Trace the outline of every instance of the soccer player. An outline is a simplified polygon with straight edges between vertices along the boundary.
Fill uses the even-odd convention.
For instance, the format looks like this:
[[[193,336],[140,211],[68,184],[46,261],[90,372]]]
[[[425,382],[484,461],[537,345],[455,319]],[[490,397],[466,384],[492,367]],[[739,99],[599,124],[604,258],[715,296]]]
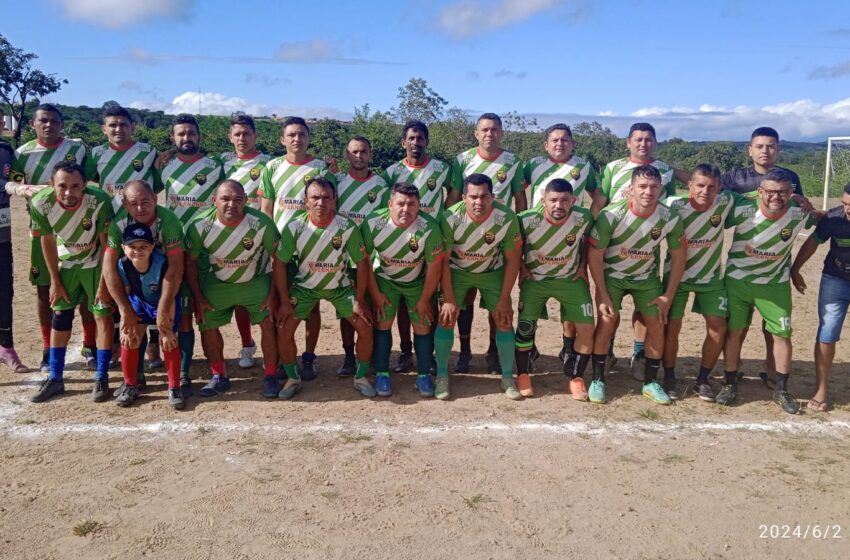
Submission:
[[[87,187],[83,167],[75,161],[65,160],[54,166],[50,184],[52,188],[42,191],[31,200],[32,227],[38,234],[50,279],[49,299],[53,312],[49,360],[49,374],[32,397],[32,402],[43,402],[56,395],[64,393],[63,376],[66,350],[70,337],[75,307],[81,304],[85,293],[90,309],[97,321],[97,342],[95,383],[91,397],[96,403],[108,399],[108,369],[112,351],[113,321],[109,293],[101,276],[102,249],[106,245],[108,224],[112,217],[111,202],[108,195],[99,189]]]
[[[291,399],[301,388],[301,380],[296,369],[294,334],[299,323],[309,317],[313,309],[323,300],[331,302],[339,318],[349,319],[357,335],[356,348],[357,365],[353,386],[365,397],[373,397],[377,394],[367,377],[373,342],[371,320],[366,298],[371,272],[359,228],[353,221],[336,213],[336,190],[333,183],[323,177],[313,176],[306,185],[305,195],[307,211],[297,213],[284,227],[274,265],[274,282],[280,298],[276,318],[278,322],[278,346],[287,379],[279,394],[280,398]],[[353,287],[348,272],[349,264],[352,260],[357,265],[357,275]],[[297,263],[290,287],[287,283],[289,263]]]
[[[841,199],[841,205],[830,210],[826,214],[817,224],[814,234],[808,237],[798,252],[790,271],[793,285],[803,295],[808,288],[799,270],[814,254],[820,244],[830,241],[830,247],[824,261],[818,296],[818,307],[819,323],[814,353],[817,388],[815,393],[809,400],[808,409],[817,412],[827,412],[830,407],[828,396],[828,380],[840,335],[850,302],[850,182],[844,188]]]
[[[373,258],[374,282],[370,282],[370,292],[375,310],[374,348],[373,353],[376,381],[375,386],[378,396],[390,396],[392,392],[389,367],[389,356],[392,345],[391,330],[400,302],[405,300],[411,314],[417,365],[416,386],[421,396],[434,397],[433,382],[429,371],[433,349],[432,325],[434,296],[440,281],[445,253],[440,225],[434,219],[419,211],[419,189],[410,183],[400,182],[393,186],[388,208],[382,208],[370,214],[361,226],[367,257]]]
[[[277,361],[277,346],[275,326],[270,313],[274,306],[275,293],[268,267],[277,249],[278,234],[273,220],[258,210],[246,206],[245,190],[237,180],[226,179],[217,187],[213,200],[214,206],[200,213],[186,228],[189,257],[186,261],[186,282],[192,291],[204,351],[211,370],[211,379],[198,393],[205,398],[227,391],[230,387],[230,381],[226,373],[223,352],[224,344],[220,328],[230,323],[236,305],[244,307],[249,315],[251,323],[260,325],[265,377],[263,393],[265,397],[276,398],[280,390],[276,377]],[[199,262],[209,269],[199,273]]]
[[[724,173],[721,178],[722,187],[740,194],[752,193],[758,189],[765,174],[771,169],[776,168],[784,170],[788,175],[792,183],[793,192],[802,197],[803,193],[799,176],[794,172],[776,165],[780,150],[779,134],[775,129],[768,127],[759,127],[753,131],[747,153],[752,160],[752,166],[747,168],[735,168]]]
[[[462,201],[445,210],[442,222],[444,244],[449,255],[448,266],[443,267],[441,286],[444,301],[440,310],[439,323],[434,334],[437,374],[435,396],[442,401],[450,397],[448,370],[448,362],[454,338],[454,328],[458,314],[458,303],[463,304],[470,288],[477,287],[480,292],[483,306],[493,318],[497,331],[495,337],[501,364],[501,388],[510,399],[518,400],[522,398],[513,379],[513,368],[515,341],[512,325],[513,315],[510,294],[517,278],[522,257],[522,240],[516,215],[512,210],[493,200],[493,183],[486,174],[472,174],[464,179]]]
[[[119,272],[119,261],[123,253],[123,235],[125,230],[134,224],[141,224],[150,229],[154,238],[155,250],[165,257],[167,265],[163,270],[164,276],[157,289],[160,293],[155,322],[150,325],[161,326],[165,332],[171,332],[173,319],[176,315],[174,304],[175,298],[179,296],[183,277],[185,244],[183,225],[172,211],[157,204],[157,198],[150,183],[140,180],[131,180],[124,185],[122,206],[114,217],[109,227],[108,245],[104,253],[102,274],[115,304],[122,316],[119,326],[125,337],[134,334],[139,323],[139,313],[126,292],[125,285]],[[136,383],[140,390],[146,386],[141,360],[134,358],[141,371],[137,372]],[[137,347],[139,356],[143,355],[148,340],[143,335]],[[188,395],[190,380],[187,374],[181,380]],[[117,397],[124,389],[120,386],[115,393]]]
[[[576,355],[565,363],[565,372],[570,378],[569,386],[573,399],[585,401],[588,397],[583,375],[593,351],[593,306],[587,279],[585,238],[594,222],[589,210],[579,206],[571,183],[561,177],[549,181],[542,194],[541,203],[519,214],[519,223],[523,238],[523,260],[520,270],[520,292],[519,315],[516,333],[516,348],[517,384],[522,397],[534,396],[529,373],[532,369],[530,356],[539,318],[550,298],[556,298],[561,304],[561,322],[569,321],[575,325],[576,333],[574,348]]]
[[[34,111],[30,124],[36,135],[36,139],[21,145],[16,151],[16,159],[12,169],[10,180],[25,187],[49,184],[53,168],[61,161],[75,161],[81,165],[85,165],[87,148],[79,139],[70,139],[63,136],[64,121],[59,109],[51,104],[40,104]],[[42,358],[40,367],[41,373],[48,373],[49,369],[48,349],[50,345],[52,314],[49,294],[51,279],[46,267],[40,242],[37,238],[39,228],[31,228],[31,242],[30,253],[31,259],[30,282],[37,287],[37,307],[43,346]],[[87,306],[81,306],[80,311],[83,333],[83,355],[89,368],[95,368],[96,325],[94,317]]]
[[[770,349],[776,372],[776,383],[773,399],[786,413],[795,414],[799,411],[799,402],[786,390],[790,372],[792,351],[791,334],[791,316],[792,304],[789,277],[790,255],[795,238],[800,231],[813,225],[818,219],[791,202],[793,177],[781,169],[772,169],[765,174],[757,191],[758,200],[745,199],[730,213],[727,223],[736,227],[728,256],[725,279],[729,301],[729,319],[724,351],[726,365],[725,384],[716,397],[716,402],[723,405],[731,405],[737,398],[737,371],[740,364],[740,352],[746,328],[750,325],[754,308],[758,310],[765,322],[764,330],[770,334],[772,345]]]
[[[13,335],[13,299],[14,295],[13,280],[13,258],[11,228],[12,215],[7,187],[14,159],[14,151],[10,145],[4,141],[0,140],[0,363],[4,364],[15,373],[23,373],[30,370],[21,362],[14,346]],[[12,183],[8,188],[14,195],[16,185]]]
[[[131,307],[122,315],[121,352],[121,362],[124,381],[120,392],[116,398],[116,404],[125,407],[134,403],[139,394],[138,369],[141,354],[140,345],[148,325],[162,324],[162,340],[168,379],[168,402],[174,409],[183,409],[185,404],[180,385],[180,354],[176,333],[180,318],[180,300],[176,290],[171,290],[172,297],[169,305],[163,306],[163,297],[166,293],[165,280],[168,273],[169,259],[155,248],[156,240],[150,228],[142,223],[134,222],[126,226],[122,232],[121,241],[123,254],[117,262],[117,271],[125,296]],[[172,310],[169,326],[158,317],[158,311],[163,308]]]
[[[359,227],[374,210],[386,207],[390,190],[383,175],[372,173],[369,167],[372,157],[372,149],[370,141],[362,136],[354,136],[348,143],[345,156],[349,164],[348,172],[335,174],[338,192],[337,209],[339,214],[353,220]],[[349,377],[355,374],[356,366],[354,329],[346,319],[340,319],[340,329],[345,356],[343,364],[337,371],[338,377]]]
[[[336,179],[325,162],[309,154],[310,132],[306,122],[301,117],[289,117],[282,123],[281,134],[281,142],[286,151],[285,155],[269,161],[261,176],[260,195],[262,211],[273,218],[280,233],[291,218],[298,212],[306,210],[304,193],[307,185],[313,178],[322,177],[332,182]],[[302,363],[301,379],[312,380],[318,376],[315,367],[315,351],[321,327],[321,318],[318,305],[306,323],[305,350],[301,357]],[[294,277],[294,267],[288,272]]]
[[[416,186],[420,192],[420,210],[439,221],[445,207],[444,203],[452,188],[450,166],[446,163],[430,157],[428,153],[429,137],[428,127],[422,121],[412,120],[405,123],[402,135],[401,146],[405,153],[405,158],[385,169],[384,176],[388,185],[393,185],[399,182],[407,182]],[[411,371],[413,367],[413,342],[411,338],[411,322],[406,305],[402,302],[397,316],[401,350],[394,372],[399,373]]]
[[[446,205],[451,206],[460,200],[464,178],[474,173],[482,173],[490,177],[494,185],[494,200],[510,208],[515,205],[515,211],[519,213],[527,208],[527,199],[524,191],[525,183],[521,161],[516,155],[501,149],[500,144],[503,134],[501,117],[493,113],[485,113],[479,117],[475,129],[475,137],[478,142],[478,146],[465,151],[458,155],[452,163],[452,188],[446,197]],[[458,318],[458,335],[462,346],[455,366],[456,373],[468,373],[471,357],[470,339],[474,314],[474,306],[477,290],[473,288],[468,293],[464,308]],[[494,340],[495,328],[491,321],[490,326],[490,343],[486,355],[487,368],[492,372],[499,372],[499,360]]]
[[[659,404],[670,404],[671,399],[656,380],[663,353],[664,339],[663,319],[667,314],[685,267],[685,243],[681,220],[675,212],[658,201],[663,191],[661,173],[650,164],[634,167],[626,198],[602,209],[591,232],[588,264],[597,289],[598,322],[594,334],[594,347],[592,359],[593,377],[588,393],[591,402],[602,403],[606,401],[604,379],[606,358],[618,321],[622,301],[625,295],[631,295],[636,309],[646,319],[646,362],[642,395]],[[671,266],[666,288],[662,287],[657,265],[661,245],[664,241],[671,256]]]
[[[666,326],[663,361],[664,373],[663,387],[671,399],[677,399],[675,368],[683,319],[690,294],[694,294],[693,312],[703,315],[706,325],[706,335],[702,347],[700,367],[693,390],[701,400],[714,402],[715,393],[710,384],[709,376],[719,357],[725,340],[728,299],[722,275],[721,265],[725,223],[739,196],[729,191],[721,191],[719,168],[710,164],[701,164],[696,166],[688,183],[688,194],[670,197],[664,202],[681,218],[687,243],[685,270],[671,303]],[[668,258],[665,264],[664,285],[669,282],[670,262]]]
[[[179,114],[172,120],[171,137],[178,156],[168,161],[164,168],[156,171],[155,185],[160,185],[165,191],[166,204],[175,214],[185,228],[199,214],[212,205],[212,197],[223,176],[223,171],[219,162],[200,153],[200,133],[198,123],[191,114]],[[193,309],[190,289],[185,284],[181,291],[182,298],[181,305],[182,311],[178,337],[178,341],[181,351],[181,386],[185,399],[192,395],[190,369],[195,343],[195,334],[192,321]]]

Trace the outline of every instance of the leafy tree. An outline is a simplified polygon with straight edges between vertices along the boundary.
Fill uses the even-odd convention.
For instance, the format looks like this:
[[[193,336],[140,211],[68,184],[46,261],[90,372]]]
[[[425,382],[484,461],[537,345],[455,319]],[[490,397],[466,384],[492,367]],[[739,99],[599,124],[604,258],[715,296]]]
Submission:
[[[474,126],[467,113],[458,107],[454,107],[449,110],[445,119],[432,124],[429,128],[429,151],[430,155],[447,163],[451,162],[459,153],[467,149],[475,143],[473,134]]]
[[[625,142],[614,134],[608,127],[604,127],[599,123],[595,121],[590,123],[584,122],[579,123],[571,128],[576,145],[576,153],[589,161],[597,170],[601,170],[607,163],[623,156],[625,151]]]
[[[344,126],[336,119],[323,119],[311,127],[311,143],[312,153],[317,157],[324,159],[330,158],[341,159],[343,155],[347,142],[348,132]]]
[[[428,85],[426,80],[419,78],[411,78],[407,84],[398,89],[398,105],[393,109],[392,113],[396,120],[402,123],[410,119],[420,120],[428,124],[434,123],[442,118],[444,114],[444,108],[448,105],[448,101],[441,96]]]
[[[360,135],[368,138],[372,146],[373,155],[372,166],[374,170],[383,170],[401,159],[404,155],[400,144],[402,127],[394,121],[391,115],[380,111],[372,113],[368,104],[354,108],[354,118],[350,126],[350,136]],[[340,167],[345,167],[341,160]]]

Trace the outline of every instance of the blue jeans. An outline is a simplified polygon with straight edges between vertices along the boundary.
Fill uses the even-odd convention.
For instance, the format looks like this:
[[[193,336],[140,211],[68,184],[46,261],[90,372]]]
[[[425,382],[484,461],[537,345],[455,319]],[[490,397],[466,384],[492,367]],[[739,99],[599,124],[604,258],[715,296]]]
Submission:
[[[840,335],[845,317],[850,303],[850,281],[823,273],[820,285],[818,300],[818,307],[819,323],[817,335],[817,342],[826,344],[838,342]]]

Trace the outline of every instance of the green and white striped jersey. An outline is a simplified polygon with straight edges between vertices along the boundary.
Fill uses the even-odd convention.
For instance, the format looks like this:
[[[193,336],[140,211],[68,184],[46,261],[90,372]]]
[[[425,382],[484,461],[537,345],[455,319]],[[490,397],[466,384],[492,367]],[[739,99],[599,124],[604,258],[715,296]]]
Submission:
[[[304,200],[306,184],[317,176],[322,176],[334,183],[335,178],[327,168],[326,163],[322,160],[311,157],[303,163],[290,163],[285,156],[272,159],[268,162],[261,176],[261,183],[259,193],[260,197],[274,202],[273,216],[278,229],[282,231],[286,224],[297,212],[306,211]]]
[[[420,190],[420,208],[437,220],[443,212],[445,196],[442,189],[451,190],[450,165],[435,159],[430,159],[424,164],[420,166],[411,166],[406,163],[406,158],[388,167],[384,172],[384,178],[391,189],[397,182],[408,182],[413,184]]]
[[[261,197],[259,193],[263,169],[272,158],[269,154],[258,153],[250,157],[244,156],[240,157],[234,152],[221,153],[220,159],[223,169],[224,179],[232,179],[237,181],[243,186],[247,200],[247,205],[256,209],[260,209]]]
[[[678,215],[665,205],[659,203],[654,211],[648,216],[640,216],[631,209],[627,199],[606,207],[601,211],[591,231],[590,244],[599,249],[605,249],[604,258],[605,274],[613,278],[626,280],[641,281],[657,275],[661,244],[666,238],[668,250],[680,248],[684,242],[682,222]]]
[[[504,252],[522,249],[522,239],[516,214],[506,206],[494,202],[490,215],[481,222],[474,221],[468,214],[465,201],[460,201],[446,210],[441,225],[443,229],[443,238],[446,249],[450,256],[449,265],[452,269],[473,273],[489,272],[503,269],[505,263]]]
[[[811,227],[815,224],[814,218],[792,203],[780,217],[771,219],[762,212],[758,200],[742,199],[727,218],[727,226],[735,226],[732,244],[727,259],[726,276],[736,279],[762,285],[789,281],[790,274],[789,265],[792,247],[797,234],[803,229]]]
[[[543,157],[536,157],[529,160],[524,167],[525,182],[530,186],[531,197],[530,206],[537,206],[541,201],[547,184],[552,180],[558,178],[565,179],[573,185],[573,193],[576,197],[578,204],[590,208],[590,198],[597,187],[597,175],[590,162],[574,154],[567,162],[559,163],[547,156]]]
[[[608,163],[603,170],[600,185],[600,191],[608,200],[610,204],[618,202],[626,197],[631,180],[633,169],[645,164],[636,162],[627,157]],[[662,190],[661,199],[675,195],[675,187],[674,168],[662,160],[655,159],[649,164],[658,170],[662,178]]]
[[[98,183],[99,187],[112,197],[113,210],[117,213],[122,206],[124,185],[131,180],[144,180],[156,191],[160,190],[160,185],[154,185],[153,165],[157,156],[156,150],[149,144],[141,142],[136,142],[125,149],[116,149],[107,143],[92,148],[90,156],[86,162],[86,174],[89,179]]]
[[[215,206],[201,211],[186,228],[188,252],[191,256],[208,264],[210,270],[217,281],[232,284],[240,284],[248,282],[263,274],[267,274],[270,262],[277,249],[278,235],[276,227],[271,219],[260,211],[246,206],[244,218],[235,225],[226,225],[217,218]]]
[[[522,165],[519,157],[512,153],[503,150],[496,158],[489,159],[482,155],[478,148],[471,148],[458,155],[452,163],[452,188],[462,193],[464,179],[471,174],[479,173],[487,175],[492,180],[494,199],[510,208],[513,204],[513,195],[523,190],[525,185]]]
[[[44,185],[49,183],[54,166],[62,161],[75,161],[81,165],[86,166],[87,150],[85,144],[79,139],[63,138],[56,146],[45,146],[34,140],[25,143],[16,150],[16,157],[9,180],[15,182],[31,184]]]
[[[156,248],[166,255],[171,254],[174,250],[185,251],[184,231],[182,223],[172,211],[158,204],[155,211],[156,217],[153,224],[148,225],[156,242]],[[123,232],[127,226],[136,223],[129,214],[126,208],[122,207],[115,215],[109,227],[108,242],[108,248],[116,252],[120,255],[123,254],[122,244],[123,238]]]
[[[285,226],[282,232],[277,257],[284,262],[297,261],[298,269],[294,282],[302,288],[321,290],[352,286],[348,273],[349,262],[358,262],[367,257],[359,228],[352,220],[337,214],[326,224],[317,224],[312,221],[308,212],[298,212]]]
[[[422,212],[418,214],[417,219],[405,228],[395,224],[390,215],[389,209],[384,208],[376,211],[368,216],[361,226],[361,230],[367,254],[373,258],[373,269],[376,275],[392,282],[407,284],[425,277],[426,267],[444,254],[444,248],[441,228],[437,222]]]
[[[98,234],[106,231],[113,214],[110,198],[105,192],[93,187],[86,187],[79,205],[75,208],[66,209],[57,201],[54,189],[50,188],[42,190],[32,198],[30,203],[31,227],[34,236],[53,235],[56,241],[60,268],[93,268],[99,266],[99,262],[101,247]]]
[[[371,174],[365,179],[358,179],[347,173],[336,173],[337,195],[337,213],[349,218],[359,225],[363,223],[364,219],[377,209],[386,207],[390,194],[390,190],[383,175]]]
[[[212,197],[217,186],[223,177],[223,171],[219,162],[207,156],[200,156],[196,159],[185,161],[179,156],[171,159],[163,169],[155,172],[160,178],[158,182],[165,190],[166,203],[185,226],[189,224],[195,216],[212,205]]]
[[[687,250],[686,265],[681,281],[696,284],[704,284],[722,280],[722,270],[721,266],[725,225],[728,216],[734,208],[736,203],[741,197],[731,191],[724,190],[718,194],[712,206],[704,210],[698,210],[692,204],[689,194],[682,194],[667,198],[665,204],[679,215],[682,221]],[[664,271],[669,273],[671,265],[669,252],[665,260]]]
[[[546,215],[543,206],[539,205],[518,214],[519,223],[524,242],[523,246],[524,262],[535,280],[550,278],[574,278],[579,265],[583,240],[594,223],[590,210],[574,205],[566,219],[560,223],[550,222]]]

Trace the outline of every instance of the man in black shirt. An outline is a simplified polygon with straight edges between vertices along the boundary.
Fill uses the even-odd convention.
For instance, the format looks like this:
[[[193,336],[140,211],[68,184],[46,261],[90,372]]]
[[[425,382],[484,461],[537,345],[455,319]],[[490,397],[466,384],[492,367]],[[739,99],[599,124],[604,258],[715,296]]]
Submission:
[[[768,127],[759,127],[752,132],[748,153],[753,162],[752,166],[748,168],[735,168],[722,175],[721,182],[723,188],[742,194],[749,193],[757,190],[765,173],[775,167],[782,169],[788,172],[792,178],[792,187],[794,194],[802,196],[803,194],[799,177],[795,172],[775,165],[780,151],[779,136],[775,129]]]
[[[14,294],[13,287],[13,258],[11,232],[11,211],[8,193],[6,187],[14,160],[14,151],[9,144],[4,141],[0,140],[0,364],[4,364],[13,371],[20,373],[28,371],[27,367],[23,365],[14,347],[12,331],[12,303]]]
[[[801,247],[791,269],[791,278],[795,287],[800,293],[804,293],[807,286],[800,272],[801,267],[816,251],[819,244],[830,241],[830,248],[825,259],[818,297],[819,324],[814,352],[815,359],[817,390],[809,402],[809,410],[824,412],[830,407],[827,398],[828,375],[833,362],[836,346],[850,302],[850,182],[844,188],[841,200],[841,205],[830,210],[818,223],[814,232]]]

